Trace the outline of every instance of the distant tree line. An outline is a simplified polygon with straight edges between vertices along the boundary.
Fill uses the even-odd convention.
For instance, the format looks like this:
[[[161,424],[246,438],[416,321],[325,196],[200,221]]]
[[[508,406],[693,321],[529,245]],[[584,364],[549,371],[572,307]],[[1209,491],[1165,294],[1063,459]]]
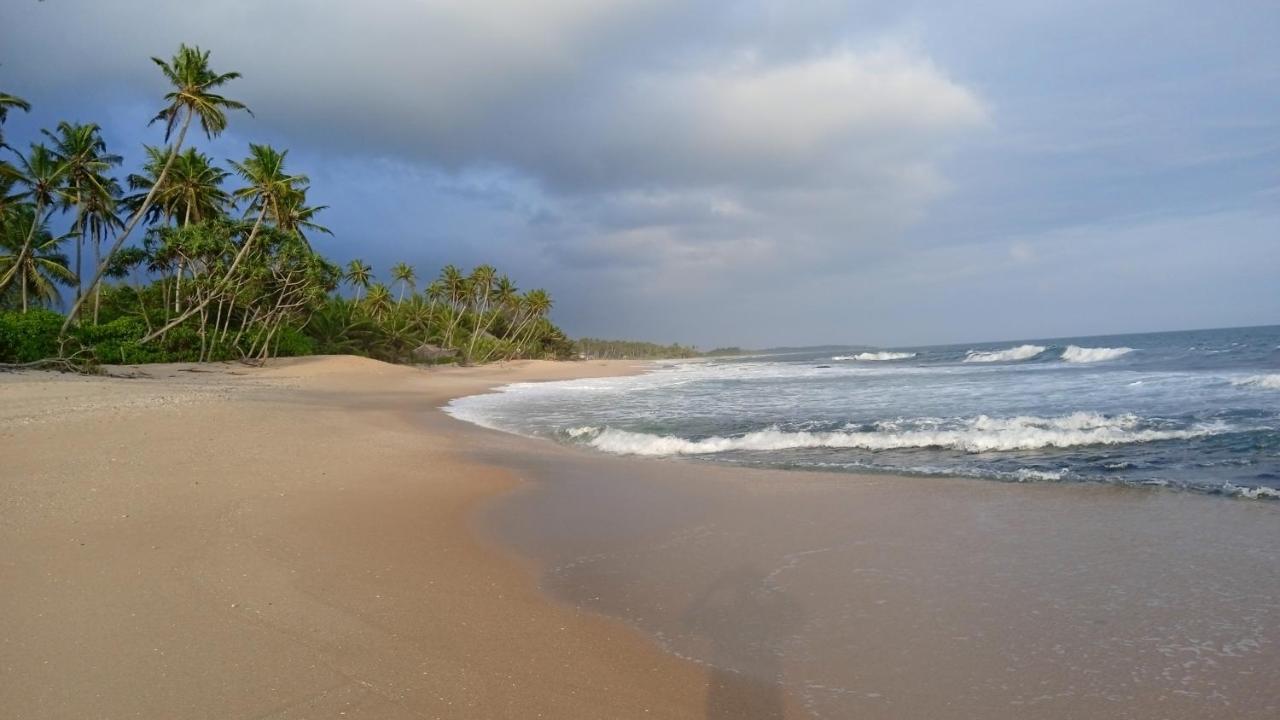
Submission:
[[[249,108],[218,93],[240,74],[213,72],[207,52],[183,45],[170,60],[152,59],[171,87],[153,123],[164,124],[164,146],[146,146],[143,167],[122,179],[115,175],[124,158],[108,151],[98,125],[61,122],[24,153],[4,145],[3,124],[10,111],[30,111],[28,102],[0,92],[0,148],[14,160],[0,159],[0,363],[37,363],[54,357],[69,365],[237,359],[258,362],[277,355],[352,353],[393,361],[451,360],[477,362],[524,357],[572,357],[576,347],[547,317],[553,302],[543,289],[523,292],[491,266],[482,265],[467,273],[449,265],[419,293],[415,268],[400,262],[390,269],[389,284],[378,282],[372,267],[357,259],[341,267],[313,250],[309,236],[330,231],[316,222],[324,207],[308,203],[309,179],[287,168],[287,151],[250,143],[248,156],[225,167],[186,142],[193,123],[211,140],[227,128],[228,114]],[[67,313],[61,313],[63,288],[75,291]],[[60,234],[50,229],[55,218],[71,229]],[[345,284],[355,297],[339,294]]]
[[[662,359],[699,357],[701,353],[694,347],[677,344],[665,345],[648,342],[617,340],[607,340],[592,338],[583,338],[575,341],[575,347],[579,355],[589,359]]]

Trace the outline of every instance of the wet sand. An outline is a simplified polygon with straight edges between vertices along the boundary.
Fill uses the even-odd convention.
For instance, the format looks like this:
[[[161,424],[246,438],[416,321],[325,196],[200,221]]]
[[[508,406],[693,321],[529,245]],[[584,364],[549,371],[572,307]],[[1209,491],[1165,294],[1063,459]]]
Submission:
[[[626,625],[549,602],[527,566],[478,536],[472,521],[477,506],[517,485],[515,474],[466,456],[496,435],[453,420],[433,409],[451,397],[514,381],[634,372],[632,363],[523,363],[477,368],[421,371],[354,358],[309,358],[252,369],[237,364],[145,366],[134,379],[0,372],[0,716],[16,719],[109,718],[699,718],[703,713],[709,680],[704,668],[670,657]]]
[[[532,480],[487,512],[488,529],[544,567],[543,586],[566,602],[628,621],[673,653],[703,664],[713,676],[705,717],[731,719],[743,686],[755,687],[758,717],[791,717],[782,707],[788,696],[815,718],[1275,718],[1280,708],[1280,504],[1140,489],[1061,484],[1008,484],[981,480],[780,472],[718,466],[696,461],[616,458],[517,438],[490,446],[484,460],[513,467]],[[774,683],[774,692],[760,692],[760,681]]]

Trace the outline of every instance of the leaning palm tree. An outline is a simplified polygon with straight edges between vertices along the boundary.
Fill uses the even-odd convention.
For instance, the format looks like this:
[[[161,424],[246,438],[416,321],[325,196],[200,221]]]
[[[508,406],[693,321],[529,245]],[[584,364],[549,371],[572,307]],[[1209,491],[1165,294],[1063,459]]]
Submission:
[[[411,289],[415,287],[416,279],[416,274],[413,267],[403,262],[398,262],[391,269],[391,275],[394,283],[398,282],[401,284],[399,296],[397,300],[397,306],[403,302],[404,296],[406,289]]]
[[[98,125],[93,123],[84,124],[63,122],[58,123],[56,132],[42,131],[53,143],[52,153],[65,165],[66,189],[61,203],[63,210],[76,210],[71,232],[76,242],[74,271],[78,278],[81,274],[84,247],[89,231],[89,215],[113,206],[119,189],[118,183],[107,175],[113,167],[121,163],[122,157],[108,153]],[[76,295],[77,300],[84,291],[78,285]]]
[[[263,222],[269,216],[280,217],[281,208],[289,196],[305,187],[308,181],[304,175],[290,175],[283,170],[287,151],[278,151],[267,145],[250,144],[250,155],[242,162],[231,161],[231,165],[247,185],[233,193],[234,199],[248,203],[246,214],[258,213],[250,231],[215,286],[216,290],[205,294],[203,299],[193,304],[161,327],[144,336],[139,342],[148,342],[166,333],[205,308],[216,297],[220,297],[253,247]]]
[[[24,217],[22,221],[27,224],[27,233],[25,241],[18,250],[14,260],[5,271],[0,271],[0,294],[14,281],[30,253],[39,228],[43,227],[52,211],[65,197],[66,167],[48,147],[42,144],[33,144],[29,153],[25,155],[18,154],[19,166],[16,170],[16,181],[25,189],[14,197],[32,204],[32,212],[29,218]]]
[[[353,259],[348,264],[344,276],[345,280],[356,289],[356,301],[361,300],[362,290],[368,290],[372,281],[372,267],[358,259]]]
[[[469,280],[473,295],[472,300],[475,306],[475,316],[472,331],[465,358],[469,363],[472,359],[476,342],[480,335],[484,332],[481,325],[490,304],[492,287],[496,276],[496,270],[493,266],[485,264],[474,268]]]
[[[74,286],[77,278],[69,268],[66,256],[57,250],[63,238],[54,237],[47,229],[45,223],[34,220],[38,215],[34,206],[28,205],[13,209],[0,227],[0,273],[13,275],[15,282],[0,292],[0,300],[8,294],[19,296],[22,313],[26,313],[30,305],[52,306],[62,301],[57,285]],[[25,230],[33,221],[38,225],[33,234]]]
[[[249,110],[244,104],[213,92],[233,79],[240,77],[239,73],[216,73],[208,66],[209,52],[183,44],[169,62],[152,57],[173,89],[165,95],[166,106],[152,119],[152,124],[164,120],[166,126],[165,141],[168,142],[176,126],[178,131],[165,164],[148,194],[117,236],[88,284],[89,289],[96,287],[109,267],[110,259],[122,246],[138,223],[147,212],[157,190],[163,185],[169,169],[184,142],[188,128],[194,119],[199,118],[201,128],[210,139],[220,134],[227,126],[227,110]],[[69,311],[62,327],[63,334],[77,316],[84,299],[83,295]]]

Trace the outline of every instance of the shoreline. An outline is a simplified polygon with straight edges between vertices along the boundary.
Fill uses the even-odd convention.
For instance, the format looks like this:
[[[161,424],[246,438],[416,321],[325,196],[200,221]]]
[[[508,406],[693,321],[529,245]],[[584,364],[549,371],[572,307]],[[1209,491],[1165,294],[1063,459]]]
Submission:
[[[235,365],[145,366],[152,380],[0,375],[0,446],[19,473],[0,484],[0,540],[14,551],[0,566],[0,583],[23,590],[0,598],[0,687],[18,718],[102,714],[187,717],[291,717],[346,713],[345,717],[669,717],[673,718],[918,717],[1269,717],[1278,709],[1267,679],[1280,670],[1277,512],[1270,504],[1102,486],[992,483],[960,478],[783,471],[613,456],[473,425],[440,410],[447,400],[517,382],[637,373],[648,363],[538,363],[418,370],[347,357],[290,360],[254,370]]]
[[[1280,711],[1270,680],[1280,668],[1280,509],[1273,504],[1158,488],[1084,483],[1007,483],[963,477],[795,471],[673,459],[614,455],[496,430],[500,435],[479,458],[520,472],[528,481],[483,509],[484,524],[502,546],[518,549],[540,573],[542,587],[561,602],[627,622],[672,654],[702,664],[712,675],[706,716],[730,718],[742,684],[752,682],[757,717],[805,717],[1062,718],[1268,718]]]
[[[30,373],[0,375],[0,442],[7,467],[0,489],[0,539],[9,551],[0,565],[0,624],[0,688],[13,718],[96,716],[191,717],[580,717],[702,717],[708,683],[702,668],[667,655],[626,624],[560,605],[540,591],[528,565],[475,532],[476,509],[520,485],[519,473],[477,463],[466,454],[489,441],[486,433],[435,409],[449,399],[513,382],[625,373],[636,364],[522,362],[480,368],[415,370],[347,356],[280,361],[258,369],[229,364],[143,366],[147,379],[126,379]]]

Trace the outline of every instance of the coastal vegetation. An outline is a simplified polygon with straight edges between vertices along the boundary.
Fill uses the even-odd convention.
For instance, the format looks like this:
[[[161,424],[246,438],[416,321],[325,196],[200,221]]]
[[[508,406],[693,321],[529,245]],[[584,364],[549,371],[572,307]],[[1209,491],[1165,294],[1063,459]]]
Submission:
[[[100,363],[229,360],[260,362],[272,357],[321,353],[351,353],[396,362],[481,362],[526,357],[571,357],[576,347],[547,317],[554,303],[544,289],[521,292],[511,279],[486,263],[466,272],[450,264],[422,287],[415,267],[397,262],[381,282],[372,266],[357,258],[340,264],[317,253],[311,240],[332,232],[319,223],[326,207],[309,202],[310,181],[288,163],[288,150],[251,142],[246,157],[221,163],[189,142],[193,124],[208,141],[223,133],[232,118],[251,113],[246,105],[221,94],[240,74],[214,72],[208,51],[182,45],[171,59],[151,58],[170,87],[151,123],[163,126],[163,144],[143,147],[137,171],[120,177],[125,158],[109,151],[98,124],[61,122],[23,152],[6,145],[2,127],[11,111],[30,112],[30,104],[15,95],[0,94],[0,363],[88,368]]]
[[[677,344],[665,345],[649,342],[618,340],[608,340],[593,338],[581,338],[574,343],[578,354],[589,359],[669,359],[698,357],[702,355],[695,347]]]

